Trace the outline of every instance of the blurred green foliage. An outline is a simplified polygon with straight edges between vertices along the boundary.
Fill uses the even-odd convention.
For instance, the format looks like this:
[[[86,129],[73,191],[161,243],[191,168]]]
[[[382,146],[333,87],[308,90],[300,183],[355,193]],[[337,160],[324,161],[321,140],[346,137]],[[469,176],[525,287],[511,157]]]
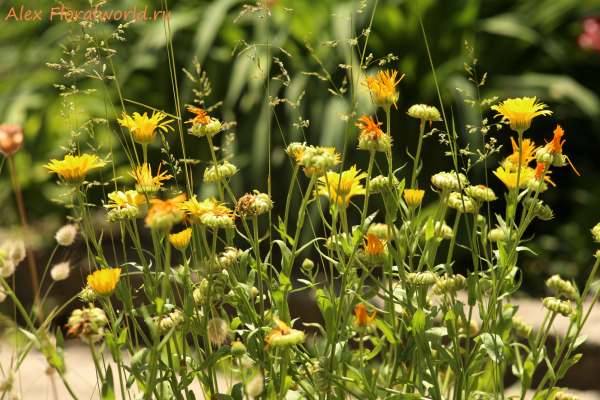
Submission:
[[[401,97],[391,122],[396,165],[411,164],[405,149],[415,152],[419,123],[404,113],[412,104],[423,103],[440,106],[414,0],[369,0],[361,14],[359,1],[270,1],[271,18],[258,18],[265,13],[246,14],[234,23],[245,2],[236,0],[202,1],[167,1],[172,21],[136,21],[120,35],[127,41],[110,40],[110,46],[117,51],[112,61],[123,97],[175,114],[175,106],[165,31],[170,31],[181,104],[192,104],[195,85],[181,70],[194,72],[193,61],[196,57],[210,80],[212,89],[206,104],[223,103],[212,115],[238,124],[215,140],[242,171],[232,179],[232,188],[238,194],[255,189],[266,191],[269,162],[275,204],[284,205],[292,166],[283,150],[286,142],[306,140],[310,144],[343,148],[347,124],[337,115],[347,113],[343,100],[327,91],[332,85],[302,72],[323,72],[304,44],[305,36],[339,88],[351,71],[338,66],[352,62],[357,73],[357,52],[362,50],[364,35],[356,47],[348,43],[367,27],[375,4],[377,8],[366,52],[376,59],[392,54],[399,59],[380,68],[375,62],[365,73],[372,74],[381,68],[394,68],[406,75],[400,84]],[[455,117],[461,147],[479,148],[482,136],[467,133],[466,125],[481,125],[479,109],[464,102],[465,97],[454,88],[477,93],[462,64],[470,62],[464,41],[475,47],[479,77],[488,72],[481,98],[496,96],[500,99],[537,95],[555,112],[551,117],[537,118],[527,134],[538,144],[551,137],[557,122],[566,130],[565,150],[582,176],[565,167],[552,173],[557,186],[541,196],[557,215],[552,222],[535,221],[530,232],[539,232],[530,245],[540,257],[525,256],[526,287],[536,293],[543,290],[542,278],[558,272],[571,279],[590,266],[592,241],[588,230],[600,220],[600,171],[595,162],[600,152],[600,56],[581,50],[576,43],[582,17],[600,15],[599,0],[437,0],[418,0],[447,116]],[[68,35],[83,35],[79,25],[49,20],[50,9],[58,4],[47,0],[31,0],[25,7],[44,10],[43,21],[2,20],[0,27],[0,121],[22,123],[27,139],[16,160],[30,218],[42,229],[62,224],[70,210],[58,203],[64,190],[42,166],[49,158],[62,158],[69,139],[79,143],[82,152],[89,151],[87,143],[100,147],[99,155],[107,158],[112,146],[119,188],[133,186],[128,162],[116,138],[122,134],[115,120],[122,110],[115,81],[108,81],[105,92],[99,80],[80,75],[65,77],[65,72],[49,68],[45,64],[72,59],[78,67],[84,65],[87,40],[77,41],[78,50],[72,55]],[[205,142],[184,133],[187,156],[199,162],[193,167],[194,189],[201,199],[214,193],[216,186],[201,184],[201,176],[210,158]],[[452,168],[451,158],[441,156],[446,150],[434,135],[424,141],[421,187],[427,187],[431,174]],[[18,223],[7,167],[0,176],[0,222],[6,229]],[[64,99],[52,84],[77,85],[78,90],[95,89],[97,93],[68,96],[74,108],[66,121]],[[345,170],[355,163],[364,170],[368,156],[355,152],[358,132],[352,125]],[[103,8],[130,10],[148,5],[148,11],[161,10],[161,1],[110,1]],[[492,169],[510,151],[510,130],[489,132],[505,148],[487,162]],[[93,28],[99,42],[118,29],[116,21],[107,21]],[[270,113],[265,92],[268,87],[271,98],[285,98],[294,103],[305,93],[296,109],[282,102]],[[368,95],[358,93],[358,116],[375,113]],[[175,159],[182,159],[179,133],[166,134]],[[279,58],[291,80],[256,79],[263,70],[271,78],[281,75],[281,68],[271,58]],[[108,124],[93,124],[94,141],[82,126],[90,118],[108,118]],[[150,160],[165,158],[159,139],[149,149]],[[473,183],[484,183],[483,167],[477,166],[470,177]],[[237,57],[244,44],[233,51],[236,40],[258,46]],[[75,10],[89,10],[88,2],[64,1]],[[490,187],[502,194],[503,184],[490,174]],[[127,103],[128,113],[149,111],[142,107]],[[0,4],[0,15],[5,16],[13,4]],[[112,169],[104,169],[103,182],[113,179]],[[484,107],[483,118],[493,119],[494,114]],[[470,265],[470,255],[465,252],[463,269]],[[235,133],[235,140],[225,144],[228,133]],[[297,129],[300,117],[310,125]],[[430,191],[425,198],[426,203],[435,197]],[[180,186],[185,180],[183,172],[177,179]],[[336,46],[320,44],[339,40]],[[108,63],[107,74],[112,75],[112,64]],[[351,78],[345,88],[357,83]],[[266,42],[273,45],[267,54]],[[466,235],[457,241],[466,244]]]

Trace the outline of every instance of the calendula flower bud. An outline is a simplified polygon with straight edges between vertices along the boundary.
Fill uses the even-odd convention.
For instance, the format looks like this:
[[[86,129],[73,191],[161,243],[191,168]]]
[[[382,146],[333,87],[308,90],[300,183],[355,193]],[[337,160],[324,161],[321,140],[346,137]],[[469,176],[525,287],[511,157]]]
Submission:
[[[389,193],[389,186],[388,182],[389,182],[388,176],[379,175],[371,180],[369,186],[369,194],[373,194],[382,193],[384,194]],[[400,185],[400,183],[396,177],[394,176],[392,180],[392,190],[396,190]]]
[[[331,386],[327,368],[328,362],[327,357],[323,356],[311,366],[309,364],[309,370],[312,369],[311,373],[317,389],[321,393],[329,393],[331,390]]]
[[[213,213],[206,213],[200,217],[200,222],[210,228],[215,229],[219,229],[234,228],[234,223],[233,218],[229,215],[223,214],[221,215]]]
[[[302,268],[307,271],[309,271],[313,269],[314,267],[314,262],[307,258],[303,261],[302,266]]]
[[[533,198],[528,198],[523,201],[523,205],[525,209],[532,210],[533,215],[543,220],[549,220],[553,218],[553,213],[549,206],[543,204],[543,201],[539,200],[535,200],[535,202]]]
[[[289,144],[285,150],[286,153],[290,156],[295,156],[295,153],[302,154],[306,148],[307,148],[306,143],[293,142]]]
[[[553,312],[559,313],[564,316],[568,316],[573,312],[573,308],[570,304],[570,301],[561,301],[553,297],[548,297],[543,299],[543,306],[549,310]]]
[[[222,269],[227,269],[234,265],[238,258],[238,250],[233,247],[226,247],[224,251],[218,254],[217,258],[217,262],[218,266]]]
[[[50,273],[53,280],[56,281],[65,280],[63,279],[69,278],[68,277],[70,273],[70,263],[67,261],[56,264],[56,265],[53,266]]]
[[[234,342],[231,347],[231,352],[232,356],[239,358],[243,357],[246,354],[247,350],[245,346],[242,342],[238,340],[239,341]]]
[[[432,107],[424,104],[417,104],[410,107],[407,114],[412,117],[419,119],[422,119],[435,122],[438,121],[442,121],[440,114],[436,107]]]
[[[362,123],[355,123],[355,126],[357,126],[361,129],[361,133],[359,137],[359,144],[357,148],[370,151],[388,152],[391,147],[391,138],[378,127],[384,123],[375,123],[372,117],[367,117],[366,114],[358,120]],[[363,121],[366,125],[362,125]]]
[[[78,296],[83,303],[89,303],[95,301],[101,296],[96,292],[88,285],[78,294]]]
[[[406,275],[406,282],[414,285],[421,286],[431,286],[435,284],[437,280],[437,276],[433,272],[429,271],[420,272],[410,273]]]
[[[324,175],[325,171],[333,166],[336,159],[335,154],[333,149],[321,147],[307,147],[301,155],[301,163],[305,168],[305,172],[310,171],[310,178],[314,174],[319,177]]]
[[[479,214],[478,215],[477,220],[477,224],[480,228],[484,228],[486,226],[487,222],[486,218],[483,215]]]
[[[263,392],[264,388],[264,379],[263,375],[259,372],[249,381],[246,388],[247,392],[247,395],[254,397],[258,396]]]
[[[436,282],[432,289],[434,293],[438,295],[442,295],[448,293],[455,293],[459,291],[464,290],[467,286],[467,281],[465,277],[459,274],[454,274],[451,278],[446,275],[439,277]]]
[[[591,229],[591,232],[596,242],[600,242],[600,223],[599,223]]]
[[[440,173],[433,175],[431,180],[434,185],[443,190],[458,191],[465,187],[467,180],[465,176],[461,173],[458,174],[458,179],[456,172],[440,172]],[[459,178],[460,180],[460,186],[459,183]]]
[[[213,167],[205,169],[204,176],[204,183],[211,183],[215,182],[219,179],[224,179],[232,177],[238,170],[236,166],[224,160],[223,164],[218,165],[218,168]]]
[[[222,128],[221,122],[216,118],[208,118],[211,120],[207,124],[201,123],[194,123],[192,130],[192,134],[198,137],[202,137],[206,135],[213,136],[220,132]]]
[[[579,400],[579,397],[575,395],[566,393],[564,392],[559,392],[554,395],[553,400]]]
[[[141,217],[142,212],[138,206],[130,204],[125,204],[125,205],[114,208],[110,210],[107,214],[107,220],[114,223],[117,222],[126,221],[137,218]]]
[[[387,243],[387,239],[381,240],[372,234],[367,234],[365,237],[366,241],[364,243],[364,253],[366,261],[370,264],[374,266],[381,266],[389,256],[389,252],[386,245]]]
[[[505,242],[506,238],[504,232],[501,228],[495,228],[489,231],[487,237],[491,242],[495,242],[500,241]],[[516,234],[514,231],[512,235],[512,240],[516,240]]]
[[[476,208],[476,204],[474,200],[468,196],[457,192],[454,192],[450,194],[448,201],[448,205],[452,208],[456,209],[464,213],[469,213],[473,212]]]
[[[407,204],[411,209],[415,209],[421,205],[425,192],[422,190],[405,189],[404,192],[404,197]]]
[[[367,233],[372,234],[381,240],[387,239],[392,241],[394,238],[394,234],[399,235],[399,229],[394,226],[390,226],[390,232],[391,237],[388,238],[388,225],[381,223],[372,223],[369,227]]]
[[[470,197],[476,200],[481,201],[492,201],[497,199],[493,190],[483,185],[477,185],[475,186],[467,186],[464,190],[465,194]]]
[[[108,322],[105,311],[90,304],[90,308],[77,309],[73,311],[68,321],[67,325],[69,329],[67,336],[72,334],[79,338],[80,337],[88,337],[99,333],[100,329],[105,326]]]
[[[531,333],[533,328],[532,325],[525,324],[524,319],[521,317],[513,317],[512,320],[513,326],[515,329],[516,336],[517,335],[521,337],[528,338],[530,333]]]
[[[480,330],[478,323],[473,319],[469,319],[469,337],[473,337],[478,335]],[[465,335],[467,334],[467,330],[466,326],[464,326],[462,318],[458,318],[457,322],[459,335]]]
[[[154,323],[159,332],[159,335],[163,335],[169,332],[174,326],[177,331],[185,324],[186,320],[185,314],[180,311],[176,309],[171,312],[160,317],[154,317],[153,320]]]
[[[251,289],[253,298],[257,297],[260,293],[258,289],[254,285]]]
[[[453,231],[452,228],[446,225],[445,221],[442,221],[441,227],[440,229],[440,222],[435,223],[434,234],[434,238],[436,233],[439,240],[441,238],[447,240],[451,239],[453,235]],[[419,236],[424,237],[426,237],[426,225],[423,227],[419,233]],[[440,231],[441,228],[441,232]]]
[[[58,230],[55,237],[58,244],[62,246],[70,246],[74,241],[76,237],[77,233],[77,227],[73,224],[67,224]]]
[[[562,295],[568,299],[575,300],[575,290],[571,282],[561,279],[559,275],[554,275],[545,282],[547,286],[551,289],[556,292],[556,297],[558,298]]]
[[[24,136],[22,126],[15,124],[2,124],[0,127],[0,150],[5,156],[9,157],[13,156],[16,152],[18,152],[24,140]]]
[[[212,287],[210,283],[211,278],[202,280],[198,286],[193,292],[193,296],[195,301],[197,305],[202,305],[208,297],[212,301],[216,301],[220,299],[222,294],[223,294],[228,281],[228,274],[221,272],[212,274]]]

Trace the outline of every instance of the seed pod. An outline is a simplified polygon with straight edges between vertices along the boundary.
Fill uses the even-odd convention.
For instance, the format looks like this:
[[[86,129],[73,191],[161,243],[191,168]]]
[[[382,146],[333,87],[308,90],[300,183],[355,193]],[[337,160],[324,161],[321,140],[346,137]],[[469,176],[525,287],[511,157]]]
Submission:
[[[406,281],[411,284],[419,286],[431,286],[435,284],[437,280],[437,276],[433,272],[429,271],[410,273],[406,275]]]
[[[575,300],[575,290],[571,283],[571,282],[561,279],[559,275],[554,275],[545,282],[547,286],[551,289],[555,291],[556,297],[560,297],[560,295],[564,295],[568,299]]]
[[[483,185],[478,185],[474,186],[469,186],[464,189],[465,193],[470,197],[476,200],[481,201],[492,201],[497,199],[492,189],[488,188]]]
[[[329,393],[331,390],[331,386],[330,381],[328,377],[328,373],[327,368],[328,361],[326,357],[322,357],[317,360],[312,367],[312,376],[316,386],[317,390],[322,393]]]
[[[443,190],[458,191],[465,187],[467,180],[465,176],[461,173],[458,174],[458,180],[456,172],[440,172],[440,173],[433,175],[431,180],[434,185]],[[460,178],[460,186],[459,184],[459,180]]]
[[[223,164],[218,165],[218,170],[214,166],[210,168],[206,168],[204,175],[204,183],[211,183],[215,182],[219,179],[224,179],[232,177],[238,170],[236,166],[224,160]],[[218,177],[216,176],[218,171]]]
[[[388,184],[389,180],[388,176],[379,175],[371,180],[369,186],[369,194],[373,194],[382,193],[384,194],[389,193],[389,186]],[[393,190],[397,189],[400,185],[400,183],[396,177],[394,176],[392,180],[392,188]]]
[[[225,287],[228,281],[228,275],[224,273],[213,273],[212,276],[212,288],[210,285],[210,279],[203,279],[193,292],[193,296],[195,301],[197,305],[202,305],[208,297],[211,301],[215,301],[219,300],[224,292]]]
[[[442,121],[440,114],[436,107],[429,106],[424,104],[417,104],[410,107],[407,114],[414,118],[422,119],[435,122]]]
[[[543,306],[549,310],[554,312],[559,313],[564,316],[569,316],[573,312],[573,308],[570,304],[570,301],[561,301],[553,297],[543,298]]]
[[[462,195],[458,192],[454,192],[450,194],[448,201],[448,205],[452,208],[456,209],[464,213],[468,213],[473,212],[476,208],[476,204],[474,200],[470,197],[466,195]],[[464,206],[462,205],[464,200]]]

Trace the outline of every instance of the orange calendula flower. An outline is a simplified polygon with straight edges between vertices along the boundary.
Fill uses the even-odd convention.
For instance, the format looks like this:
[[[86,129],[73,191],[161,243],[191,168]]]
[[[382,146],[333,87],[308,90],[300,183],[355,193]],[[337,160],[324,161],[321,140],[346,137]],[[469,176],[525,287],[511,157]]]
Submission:
[[[142,115],[136,112],[133,113],[133,117],[128,116],[125,112],[122,113],[123,119],[118,119],[119,125],[129,128],[135,141],[143,145],[146,145],[153,142],[156,138],[156,129],[160,129],[167,133],[169,128],[173,131],[175,130],[167,124],[174,121],[173,119],[166,121],[161,121],[167,117],[166,114],[159,112],[153,112],[152,116],[148,118],[147,112]]]
[[[188,123],[192,123],[194,124],[198,123],[204,125],[208,125],[211,121],[211,119],[206,112],[202,109],[197,108],[193,107],[189,107],[188,110],[189,111],[195,114],[196,114],[196,116],[193,120],[185,122]]]
[[[65,155],[64,160],[61,161],[53,158],[50,163],[43,167],[50,169],[50,173],[57,173],[64,177],[71,185],[78,187],[85,181],[85,176],[88,171],[92,169],[102,167],[107,164],[104,162],[96,162],[99,158],[98,156],[94,155],[83,154],[80,158],[80,156]]]
[[[172,227],[173,224],[181,222],[185,216],[185,214],[180,208],[179,204],[187,200],[187,194],[182,194],[170,199],[164,201],[156,199],[152,200],[153,206],[151,207],[145,220],[147,225],[155,229],[164,229]]]
[[[385,246],[387,242],[387,239],[380,240],[378,237],[371,233],[369,233],[363,237],[367,240],[364,243],[364,249],[367,254],[372,255],[380,255],[385,250]]]
[[[522,142],[521,166],[525,166],[535,158],[535,152],[542,146],[535,147],[535,143],[529,139],[524,139]],[[516,143],[513,137],[511,137],[512,146],[513,150],[513,154],[507,157],[506,160],[515,165],[518,169],[519,161],[519,147]]]
[[[517,178],[518,172],[510,172],[501,167],[500,167],[495,171],[492,172],[506,185],[509,190],[514,190],[522,185],[535,174],[531,168],[527,169],[522,167],[519,177],[519,184],[517,184]]]
[[[167,171],[160,172],[161,165],[159,164],[157,175],[153,177],[151,170],[151,166],[145,162],[143,165],[137,167],[136,172],[129,173],[136,181],[135,187],[138,193],[142,195],[153,196],[158,192],[163,184],[162,181],[170,179],[172,175],[166,175]]]
[[[531,98],[523,97],[525,98],[509,99],[491,107],[491,109],[500,113],[495,117],[503,116],[507,118],[510,122],[511,129],[522,132],[530,127],[531,121],[534,117],[541,115],[549,115],[553,112],[548,110],[542,110],[548,106],[536,100],[536,97]]]
[[[396,91],[396,86],[402,79],[406,75],[402,75],[396,82],[397,71],[393,70],[390,77],[390,71],[378,71],[376,80],[371,73],[371,77],[366,77],[364,81],[360,84],[368,89],[364,90],[372,93],[374,103],[382,107],[388,107],[393,104],[397,110],[396,102],[399,96],[399,95]]]
[[[359,137],[359,149],[373,151],[386,152],[390,150],[392,139],[378,127],[383,123],[375,123],[372,117],[368,117],[365,115],[358,120],[367,124],[357,123],[354,125],[360,127],[362,131]]]
[[[278,326],[270,334],[266,336],[264,340],[268,342],[264,349],[267,350],[269,346],[273,345],[275,347],[282,347],[280,348],[289,347],[301,343],[305,340],[306,336],[304,332],[294,329],[290,328],[285,322],[277,318],[273,317],[273,321]]]
[[[375,332],[377,326],[374,320],[376,313],[375,311],[370,317],[367,314],[365,305],[361,303],[356,306],[355,311],[356,316],[353,322],[352,326],[355,331],[362,335],[371,333]]]
[[[535,169],[534,170],[534,177],[538,182],[542,179],[544,168],[545,170],[546,165],[545,163],[541,163],[538,161]],[[544,177],[544,181],[549,183],[553,186],[556,187],[555,183],[551,181],[551,177],[548,175],[552,173],[552,171],[547,171]]]
[[[110,296],[113,292],[116,286],[121,273],[121,268],[116,268],[114,269],[103,269],[95,271],[93,274],[87,276],[87,281],[90,287],[96,292],[102,296]]]
[[[348,207],[350,198],[357,195],[365,195],[365,188],[360,184],[360,180],[366,178],[367,174],[356,169],[355,165],[348,170],[341,173],[341,180],[339,173],[328,171],[325,176],[319,178],[318,194],[328,196],[331,201],[337,202],[338,205]]]
[[[561,141],[564,131],[560,125],[557,125],[557,127],[554,131],[554,136],[551,142],[547,142],[546,146],[538,150],[536,155],[539,162],[546,163],[556,167],[564,166],[567,161],[576,173],[580,175],[574,167],[569,158],[562,154],[562,147],[566,140]]]
[[[375,122],[372,117],[367,117],[365,113],[358,121],[364,122],[366,125],[361,124],[363,123],[355,123],[355,126],[359,127],[362,130],[361,137],[365,136],[371,138],[379,138],[384,136],[386,134],[378,127],[384,123],[380,122],[376,123]]]

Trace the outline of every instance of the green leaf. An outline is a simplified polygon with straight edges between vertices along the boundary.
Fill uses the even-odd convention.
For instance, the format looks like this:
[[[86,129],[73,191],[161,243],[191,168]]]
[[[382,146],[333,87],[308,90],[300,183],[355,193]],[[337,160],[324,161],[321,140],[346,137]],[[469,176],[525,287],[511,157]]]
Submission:
[[[380,330],[383,332],[389,342],[394,344],[396,343],[396,339],[394,333],[389,325],[383,320],[379,318],[376,318],[375,321]]]
[[[413,317],[412,325],[413,329],[414,330],[418,332],[423,330],[425,325],[425,316],[424,312],[420,309],[418,309],[415,313]]]
[[[534,365],[532,361],[528,358],[525,362],[524,365],[522,377],[522,383],[521,392],[522,396],[530,389],[532,381],[532,377],[534,370]]]
[[[589,333],[588,333],[584,335],[583,335],[576,339],[575,343],[573,345],[573,350],[574,350],[578,347],[585,342],[589,335]]]
[[[115,400],[113,375],[111,366],[109,365],[106,371],[105,379],[102,383],[102,400]]]
[[[485,333],[478,336],[482,341],[483,346],[488,354],[492,360],[498,364],[502,363],[504,359],[504,345],[499,335],[493,334]]]
[[[468,305],[471,307],[475,306],[477,301],[476,292],[476,281],[474,273],[473,275],[470,271],[466,271],[468,272]]]
[[[243,384],[244,383],[240,382],[233,386],[231,393],[231,397],[235,400],[243,400],[244,395],[243,388]]]
[[[426,228],[426,241],[430,241],[434,236],[434,227],[433,218],[430,217],[427,221]]]
[[[326,327],[327,338],[329,342],[333,342],[337,333],[335,317],[333,308],[333,304],[329,298],[325,297],[323,290],[320,289],[316,292],[317,302],[325,319]]]
[[[229,356],[229,352],[231,347],[232,346],[226,345],[221,347],[216,351],[208,356],[198,367],[198,371],[202,371],[213,366],[224,357]]]
[[[572,357],[568,360],[563,362],[558,371],[556,375],[556,378],[561,379],[563,378],[570,367],[579,361],[582,356],[582,354],[576,354],[576,355]]]

